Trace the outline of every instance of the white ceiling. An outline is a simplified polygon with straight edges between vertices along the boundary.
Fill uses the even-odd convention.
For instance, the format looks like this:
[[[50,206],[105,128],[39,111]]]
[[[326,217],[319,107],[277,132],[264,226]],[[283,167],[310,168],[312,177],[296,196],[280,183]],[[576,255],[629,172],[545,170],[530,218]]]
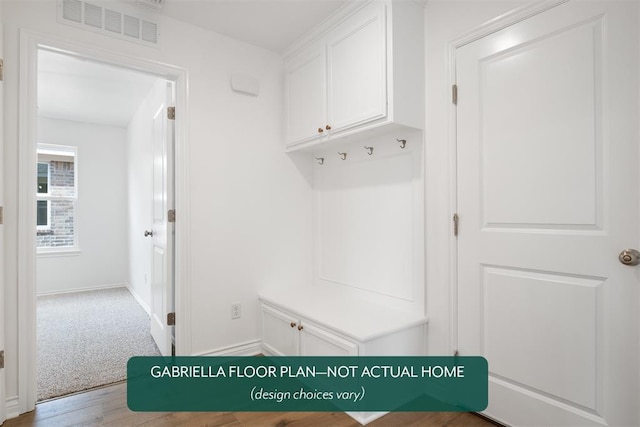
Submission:
[[[61,119],[126,127],[138,107],[157,78],[134,71],[83,60],[75,57],[43,50],[38,55],[38,111],[41,116]],[[159,13],[258,46],[281,53],[304,34],[319,24],[349,0],[167,0]],[[136,0],[128,0],[130,4]]]
[[[348,0],[165,0],[161,13],[175,19],[190,23],[209,30],[221,33],[236,39],[277,52],[281,53],[304,34],[319,24],[339,8],[345,4]]]
[[[38,112],[40,116],[83,122],[96,123],[122,127],[126,127],[140,104],[158,78],[135,71],[84,60],[62,54],[41,50],[38,57]]]

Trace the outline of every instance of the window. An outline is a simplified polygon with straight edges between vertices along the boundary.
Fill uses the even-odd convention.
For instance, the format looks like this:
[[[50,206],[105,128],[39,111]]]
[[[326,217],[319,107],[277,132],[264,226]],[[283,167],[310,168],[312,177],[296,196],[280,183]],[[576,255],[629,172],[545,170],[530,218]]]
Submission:
[[[50,176],[49,174],[50,166],[48,163],[41,163],[39,162],[37,166],[37,193],[39,197],[45,197],[49,195],[48,192]],[[46,200],[37,200],[37,224],[38,230],[48,230],[50,227],[50,201]]]
[[[37,197],[36,208],[37,228],[36,232],[38,252],[56,252],[77,250],[77,220],[76,216],[77,192],[77,152],[75,147],[44,144],[39,144],[37,150]]]

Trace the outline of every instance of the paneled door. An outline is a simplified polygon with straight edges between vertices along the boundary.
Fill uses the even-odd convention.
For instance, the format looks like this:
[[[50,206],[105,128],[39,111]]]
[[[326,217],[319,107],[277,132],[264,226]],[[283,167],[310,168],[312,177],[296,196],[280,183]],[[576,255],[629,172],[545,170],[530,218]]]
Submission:
[[[459,221],[457,287],[458,348],[461,355],[483,355],[488,359],[490,375],[489,405],[485,414],[507,424],[544,426],[639,425],[638,316],[640,267],[623,264],[618,255],[625,249],[639,249],[638,48],[638,2],[610,1],[569,1],[456,49],[457,111],[457,173]]]
[[[151,235],[152,239],[151,304],[151,333],[162,355],[172,355],[173,326],[168,325],[167,314],[173,311],[174,301],[173,251],[174,247],[173,224],[169,223],[168,210],[173,207],[173,147],[174,131],[173,120],[169,120],[167,110],[172,98],[172,82],[160,82],[156,86],[160,101],[157,111],[154,115],[152,125],[152,189],[153,193],[152,208],[152,228]]]

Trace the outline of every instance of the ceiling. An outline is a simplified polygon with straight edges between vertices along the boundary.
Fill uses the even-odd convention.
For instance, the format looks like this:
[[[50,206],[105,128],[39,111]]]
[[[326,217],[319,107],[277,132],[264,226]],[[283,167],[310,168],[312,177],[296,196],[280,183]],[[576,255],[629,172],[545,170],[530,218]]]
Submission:
[[[319,24],[349,0],[166,0],[161,10],[162,14],[248,43],[281,53],[304,34]]]
[[[126,127],[140,104],[158,78],[131,70],[85,60],[63,54],[40,49],[38,56],[38,112],[40,116],[83,122],[96,123],[121,127]]]
[[[80,59],[75,57],[41,49],[38,60],[38,111],[40,116],[123,127],[127,126],[136,110],[157,78],[139,72]],[[258,46],[280,53],[346,3],[349,0],[165,0],[161,14]],[[134,4],[137,0],[128,0]]]

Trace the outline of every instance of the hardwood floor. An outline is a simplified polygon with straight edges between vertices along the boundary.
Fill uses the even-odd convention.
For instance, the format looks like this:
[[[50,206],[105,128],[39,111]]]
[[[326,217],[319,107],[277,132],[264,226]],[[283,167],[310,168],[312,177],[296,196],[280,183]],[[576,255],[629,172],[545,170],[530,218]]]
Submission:
[[[244,412],[167,413],[161,412],[133,412],[128,409],[126,399],[126,382],[41,403],[31,412],[5,422],[2,427],[19,427],[36,426],[40,427],[103,426],[124,427],[128,426],[171,427],[215,427],[283,427],[287,426],[304,427],[357,427],[361,425],[344,413],[318,412],[295,412],[285,413],[268,412],[264,413]],[[373,427],[429,427],[434,426],[463,427],[490,427],[496,425],[476,415],[468,413],[422,412],[399,412],[389,414],[367,425]]]

